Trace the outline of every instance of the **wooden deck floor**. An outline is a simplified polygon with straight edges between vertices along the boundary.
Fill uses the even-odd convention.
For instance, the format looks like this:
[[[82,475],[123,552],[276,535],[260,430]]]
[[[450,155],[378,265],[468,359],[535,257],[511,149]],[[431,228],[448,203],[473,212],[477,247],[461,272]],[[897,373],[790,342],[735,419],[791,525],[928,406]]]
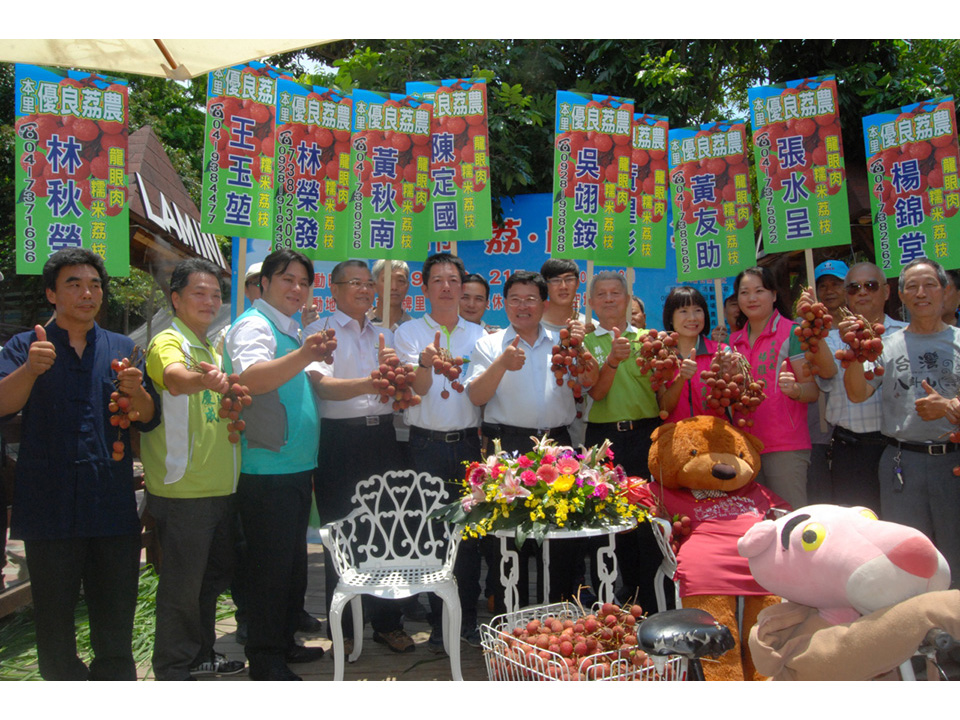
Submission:
[[[412,622],[405,620],[404,627],[418,645],[413,653],[397,654],[374,642],[369,624],[365,628],[361,657],[354,663],[346,663],[344,680],[410,681],[451,680],[449,657],[444,654],[435,654],[426,649],[431,627],[425,622]],[[308,612],[326,622],[325,604],[323,595],[324,573],[322,545],[310,543],[308,547],[308,587],[305,606]],[[322,633],[317,636],[300,635],[300,639],[307,645],[322,647],[329,651],[321,660],[308,664],[294,665],[290,668],[306,681],[333,681],[333,658],[331,644]],[[477,681],[488,680],[481,649],[471,647],[461,642],[461,670],[464,680]],[[234,619],[230,617],[219,624],[216,649],[231,659],[245,660],[243,648],[236,640]],[[250,681],[244,673],[236,676],[217,678],[199,678],[204,681]],[[492,615],[483,607],[479,609],[480,623],[488,621]],[[143,680],[152,680],[152,670],[148,667],[141,669],[140,675]]]

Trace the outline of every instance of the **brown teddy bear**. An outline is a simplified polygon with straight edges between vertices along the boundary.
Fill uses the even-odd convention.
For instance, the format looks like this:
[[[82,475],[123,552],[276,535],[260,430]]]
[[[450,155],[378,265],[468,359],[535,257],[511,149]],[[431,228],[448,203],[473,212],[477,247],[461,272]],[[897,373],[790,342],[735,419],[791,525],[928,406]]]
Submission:
[[[718,417],[698,416],[660,426],[653,434],[648,460],[652,481],[641,487],[642,502],[664,518],[688,517],[690,532],[678,546],[676,578],[683,607],[702,608],[729,628],[737,641],[737,646],[714,663],[704,663],[707,680],[741,680],[764,679],[755,669],[746,645],[739,642],[736,608],[738,597],[744,597],[743,632],[747,636],[761,609],[781,601],[758,585],[752,576],[747,560],[738,554],[737,541],[772,508],[790,509],[786,502],[770,490],[754,482],[760,467],[761,441]]]

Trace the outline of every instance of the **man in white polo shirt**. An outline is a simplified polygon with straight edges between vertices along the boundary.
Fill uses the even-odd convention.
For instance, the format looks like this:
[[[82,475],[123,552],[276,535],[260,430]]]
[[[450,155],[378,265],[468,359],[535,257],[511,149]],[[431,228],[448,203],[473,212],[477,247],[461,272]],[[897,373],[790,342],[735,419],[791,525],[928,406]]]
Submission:
[[[431,255],[423,264],[423,290],[430,304],[430,313],[400,325],[395,334],[395,347],[400,360],[418,365],[413,388],[422,398],[421,404],[405,410],[405,419],[410,428],[410,450],[414,468],[452,482],[460,480],[464,474],[463,462],[480,459],[480,409],[472,404],[465,392],[457,392],[445,377],[434,374],[433,361],[443,348],[452,356],[465,358],[463,368],[468,370],[475,344],[485,333],[479,325],[466,321],[458,315],[465,271],[462,259],[446,253]],[[461,542],[454,570],[460,594],[462,618],[462,640],[479,648],[479,632],[477,628],[477,601],[480,594],[480,557],[476,539]],[[441,606],[439,599],[431,595],[433,631],[430,640],[430,650],[442,651]],[[451,491],[450,501],[457,496]]]
[[[392,355],[393,334],[391,330],[374,326],[366,316],[373,302],[375,285],[367,264],[361,260],[346,260],[333,267],[330,280],[336,311],[323,323],[336,332],[337,346],[333,362],[308,367],[307,371],[320,402],[320,447],[314,488],[320,522],[325,524],[346,516],[352,509],[351,499],[359,482],[371,476],[399,469],[402,465],[394,428],[391,404],[380,402],[378,389],[374,388],[371,373]],[[402,627],[400,603],[371,596],[365,599],[375,641],[399,653],[412,652],[416,646]],[[324,549],[327,617],[338,579],[332,556]],[[343,616],[344,638],[351,638],[353,633],[351,613]]]
[[[477,343],[467,382],[467,391],[472,402],[478,406],[484,405],[483,434],[491,440],[499,439],[503,451],[525,453],[533,449],[533,437],[548,435],[560,445],[571,445],[568,426],[576,416],[576,407],[572,389],[565,383],[559,386],[551,370],[553,346],[559,342],[559,335],[541,322],[548,293],[547,283],[539,273],[517,270],[504,284],[504,296],[510,327],[484,337]],[[576,595],[576,572],[584,544],[574,541],[553,544],[555,561],[551,566],[550,600],[570,599]],[[587,353],[588,372],[581,376],[581,381],[587,388],[596,382],[600,369]],[[521,564],[521,604],[525,604],[524,572],[526,563]],[[582,325],[576,324],[570,332],[582,340]],[[492,583],[498,596],[501,591],[496,582]]]

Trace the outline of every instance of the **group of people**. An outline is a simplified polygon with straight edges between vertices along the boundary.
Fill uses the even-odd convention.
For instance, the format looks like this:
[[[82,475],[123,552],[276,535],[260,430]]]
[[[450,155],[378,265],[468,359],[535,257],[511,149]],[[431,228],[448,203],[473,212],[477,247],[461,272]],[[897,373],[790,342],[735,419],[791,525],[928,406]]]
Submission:
[[[708,303],[695,287],[673,287],[663,304],[662,329],[677,332],[680,363],[674,380],[656,391],[635,361],[646,310],[620,273],[600,271],[587,289],[593,320],[577,312],[581,272],[573,261],[551,257],[538,271],[514,271],[502,287],[508,328],[484,325],[490,285],[453,254],[432,254],[422,265],[422,288],[430,310],[414,319],[402,310],[410,275],[405,262],[339,262],[329,277],[335,312],[321,318],[313,303],[314,263],[296,250],[277,250],[246,274],[244,291],[253,304],[228,328],[220,347],[207,334],[223,303],[219,268],[200,258],[181,261],[169,280],[174,323],[153,339],[143,359],[134,358],[132,341],[95,323],[109,279],[98,254],[71,248],[51,255],[43,270],[45,293],[57,312],[50,323],[14,337],[0,354],[0,417],[22,412],[23,432],[13,504],[12,536],[23,538],[32,581],[40,671],[46,679],[136,679],[131,640],[140,558],[140,520],[134,497],[131,436],[112,423],[111,392],[123,393],[126,418],[138,429],[146,486],[146,511],[155,519],[162,552],[153,663],[157,680],[243,672],[244,665],[214,651],[216,599],[229,587],[243,616],[249,674],[255,680],[297,680],[289,665],[319,659],[323,649],[298,644],[294,634],[303,627],[307,569],[306,539],[312,499],[324,524],[347,515],[357,482],[388,470],[410,468],[449,480],[452,501],[466,462],[477,460],[497,441],[507,451],[527,452],[545,434],[564,446],[611,442],[615,460],[629,475],[648,479],[649,436],[660,423],[711,413],[701,375],[718,352],[738,351],[766,386],[766,399],[750,417],[764,448],[759,479],[795,508],[816,501],[864,505],[928,533],[954,567],[960,567],[960,528],[951,519],[960,502],[960,483],[952,473],[958,447],[947,438],[960,420],[955,363],[960,354],[960,329],[946,322],[949,277],[937,263],[921,258],[902,269],[898,288],[910,322],[898,323],[883,313],[890,287],[875,264],[829,261],[816,268],[816,296],[834,312],[842,305],[884,326],[883,374],[869,379],[870,363],[853,362],[844,371],[832,356],[851,320],[845,317],[814,353],[803,354],[787,297],[767,267],[743,270],[724,304],[724,322],[711,330]],[[481,537],[462,541],[455,565],[463,620],[462,641],[478,646],[477,605],[482,596],[503,610],[496,541]],[[617,534],[616,548],[623,596],[654,607],[652,578],[661,558],[648,530]],[[591,580],[586,568],[590,542],[566,541],[554,552],[549,601],[572,596]],[[416,368],[412,387],[422,400],[399,414],[381,400],[370,373],[394,356]],[[365,606],[375,640],[400,653],[416,649],[402,622],[410,610],[398,601],[372,599]],[[583,345],[582,400],[551,372],[553,350],[564,328]],[[219,399],[230,390],[230,373],[252,394],[238,445],[230,442]],[[73,615],[81,584],[90,610],[92,661],[89,668],[77,657]],[[458,392],[432,368],[435,357],[463,358],[463,392]],[[430,597],[430,650],[443,651],[440,600]],[[330,558],[325,556],[327,607],[338,578]],[[832,435],[811,452],[811,427],[823,424]],[[391,297],[382,297],[385,272],[391,272]],[[337,338],[332,360],[327,354],[328,329]],[[133,360],[116,371],[113,360]]]

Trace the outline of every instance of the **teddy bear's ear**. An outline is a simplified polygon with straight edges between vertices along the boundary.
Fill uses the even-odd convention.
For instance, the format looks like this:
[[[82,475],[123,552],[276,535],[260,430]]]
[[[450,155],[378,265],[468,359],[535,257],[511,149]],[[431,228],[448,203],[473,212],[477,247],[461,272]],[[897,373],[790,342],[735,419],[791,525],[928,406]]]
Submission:
[[[662,469],[659,454],[659,446],[661,442],[665,443],[665,447],[669,448],[676,427],[676,423],[666,423],[656,428],[651,435],[651,445],[648,454],[648,467],[652,481],[660,482],[662,474]]]

